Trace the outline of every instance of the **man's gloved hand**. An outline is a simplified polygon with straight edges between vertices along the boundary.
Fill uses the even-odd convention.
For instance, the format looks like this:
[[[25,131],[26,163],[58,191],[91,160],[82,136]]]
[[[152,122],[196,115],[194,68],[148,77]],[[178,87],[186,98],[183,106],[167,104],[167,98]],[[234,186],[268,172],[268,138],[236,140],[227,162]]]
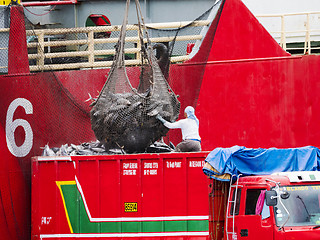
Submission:
[[[167,122],[166,121],[166,120],[162,118],[159,114],[157,114],[156,119],[157,119],[163,123]]]

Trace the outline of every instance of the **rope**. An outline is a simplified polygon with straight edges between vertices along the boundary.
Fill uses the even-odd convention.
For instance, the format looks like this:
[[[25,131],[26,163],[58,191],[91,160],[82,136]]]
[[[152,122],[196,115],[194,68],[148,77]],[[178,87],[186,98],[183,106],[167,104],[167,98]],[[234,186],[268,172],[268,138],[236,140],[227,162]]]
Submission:
[[[123,21],[122,25],[118,42],[116,46],[116,53],[114,57],[114,60],[111,67],[110,71],[108,75],[108,78],[106,82],[100,92],[98,97],[96,101],[98,101],[100,98],[104,90],[109,82],[110,77],[114,72],[116,68],[120,68],[123,67],[124,69],[126,79],[129,85],[132,90],[134,89],[131,84],[128,78],[127,74],[126,69],[124,66],[125,57],[124,52],[124,45],[125,41],[124,41],[126,33],[126,28],[128,21],[128,14],[129,10],[130,0],[127,0],[126,5],[126,7]]]
[[[56,8],[56,5],[54,5],[47,13],[41,14],[37,14],[30,11],[27,7],[24,6],[22,7],[30,13],[36,16],[44,16],[48,14]]]

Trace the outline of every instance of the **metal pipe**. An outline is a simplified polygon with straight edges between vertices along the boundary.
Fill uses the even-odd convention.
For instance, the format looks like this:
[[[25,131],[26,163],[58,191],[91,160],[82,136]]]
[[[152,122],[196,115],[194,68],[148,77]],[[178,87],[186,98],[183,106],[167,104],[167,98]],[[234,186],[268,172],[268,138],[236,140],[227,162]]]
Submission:
[[[24,7],[39,6],[57,5],[65,5],[76,4],[77,2],[77,0],[65,0],[61,1],[52,1],[36,2],[23,2],[21,3]]]
[[[285,24],[284,15],[282,15],[281,18],[281,39],[280,44],[282,48],[286,51],[286,47],[285,32]]]

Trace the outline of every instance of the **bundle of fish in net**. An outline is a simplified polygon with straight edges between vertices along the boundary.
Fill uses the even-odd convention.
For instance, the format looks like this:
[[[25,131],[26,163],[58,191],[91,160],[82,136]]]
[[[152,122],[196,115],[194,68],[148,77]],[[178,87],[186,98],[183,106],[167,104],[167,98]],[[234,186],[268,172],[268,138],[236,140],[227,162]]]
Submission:
[[[101,91],[97,99],[92,105],[93,107],[90,113],[91,117],[91,125],[97,139],[104,144],[106,149],[117,147],[124,149],[127,153],[140,152],[145,152],[146,148],[166,134],[168,130],[164,125],[155,118],[159,114],[168,121],[174,121],[178,118],[180,107],[180,103],[166,80],[154,54],[149,39],[146,45],[141,37],[141,68],[135,67],[126,68],[124,58],[124,49],[127,19],[127,14],[126,14],[116,49],[116,54],[106,82]],[[140,75],[137,89],[132,86],[130,79],[135,78]],[[126,12],[128,11],[128,0]],[[142,31],[139,36],[143,36]]]
[[[146,97],[133,93],[118,93],[114,94],[109,92],[108,96],[104,95],[96,103],[91,112],[91,116],[92,128],[98,140],[104,143],[104,144],[107,149],[117,147],[122,148],[127,152],[144,152],[147,147],[163,136],[165,136],[168,130],[163,124],[156,119],[157,114],[159,114],[166,119],[173,122],[177,117],[177,113],[179,112],[179,104],[176,100],[175,94],[171,93],[166,96],[169,100],[166,100],[158,94],[154,94],[153,96]]]

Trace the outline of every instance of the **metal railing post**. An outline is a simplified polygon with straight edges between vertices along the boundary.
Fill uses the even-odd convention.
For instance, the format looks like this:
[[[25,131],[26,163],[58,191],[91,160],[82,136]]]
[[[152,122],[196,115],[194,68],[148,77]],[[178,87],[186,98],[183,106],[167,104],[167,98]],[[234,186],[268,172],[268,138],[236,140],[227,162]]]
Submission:
[[[137,45],[137,49],[139,50],[136,54],[136,60],[138,60],[140,64],[141,60],[141,52],[142,48],[140,40],[140,36],[141,38],[139,28],[136,28],[137,33],[138,37],[138,39],[136,43]]]
[[[44,70],[44,61],[45,57],[44,52],[45,52],[44,39],[44,33],[42,32],[37,36],[38,38],[37,52],[39,57],[37,60],[37,64],[40,69],[40,70]]]
[[[306,15],[307,19],[306,26],[306,39],[305,43],[304,54],[309,53],[307,54],[311,54],[311,47],[310,32],[310,13],[307,13]]]
[[[93,67],[94,63],[94,33],[92,29],[90,32],[89,30],[88,37],[88,54],[89,52],[88,59],[89,65]]]
[[[281,16],[281,40],[280,44],[282,48],[286,51],[286,38],[285,33],[286,35],[285,30],[285,19],[284,17],[286,16],[282,15]]]

